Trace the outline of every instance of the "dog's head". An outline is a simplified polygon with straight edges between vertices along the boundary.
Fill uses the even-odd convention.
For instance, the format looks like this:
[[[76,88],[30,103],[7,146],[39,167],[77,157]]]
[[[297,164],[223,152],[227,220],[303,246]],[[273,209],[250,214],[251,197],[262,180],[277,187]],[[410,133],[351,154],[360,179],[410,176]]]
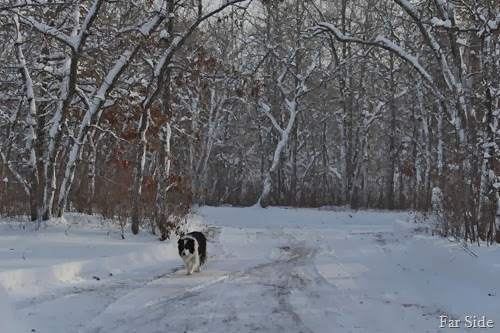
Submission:
[[[182,258],[186,258],[194,254],[195,250],[195,241],[192,239],[183,237],[178,240],[178,250],[179,254]]]

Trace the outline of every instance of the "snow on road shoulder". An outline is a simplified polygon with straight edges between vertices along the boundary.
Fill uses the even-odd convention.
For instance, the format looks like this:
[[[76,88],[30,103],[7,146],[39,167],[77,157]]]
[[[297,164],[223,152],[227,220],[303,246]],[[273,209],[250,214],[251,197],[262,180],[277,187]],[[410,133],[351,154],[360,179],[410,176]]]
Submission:
[[[17,297],[31,297],[53,288],[59,288],[79,283],[91,282],[94,280],[102,280],[118,278],[123,275],[132,276],[135,271],[164,264],[165,262],[177,260],[176,247],[171,243],[167,245],[162,244],[156,245],[152,245],[140,251],[134,251],[123,255],[78,261],[70,261],[44,267],[17,269],[13,269],[0,272],[0,282],[9,292]]]
[[[49,290],[76,285],[92,284],[97,281],[112,280],[146,275],[162,266],[167,267],[169,262],[177,264],[178,259],[176,245],[172,242],[158,242],[157,238],[145,232],[133,237],[127,229],[125,239],[121,239],[121,233],[116,222],[108,221],[102,222],[95,218],[88,219],[83,215],[69,214],[67,223],[51,223],[34,232],[30,227],[18,228],[11,222],[2,224],[2,233],[0,233],[0,283],[12,298],[19,299],[36,296]]]
[[[0,283],[0,332],[22,332],[26,331],[22,326],[19,319],[14,316],[12,307],[9,300],[7,293],[4,289]]]

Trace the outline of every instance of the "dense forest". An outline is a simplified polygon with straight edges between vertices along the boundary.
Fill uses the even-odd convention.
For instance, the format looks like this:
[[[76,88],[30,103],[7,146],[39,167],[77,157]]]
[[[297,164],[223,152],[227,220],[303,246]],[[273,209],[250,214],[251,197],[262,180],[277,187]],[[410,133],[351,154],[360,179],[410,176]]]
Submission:
[[[141,225],[163,233],[176,226],[192,205],[274,205],[307,207],[348,206],[354,209],[410,209],[425,212],[433,209],[438,233],[471,241],[500,242],[499,205],[500,169],[498,144],[499,122],[500,3],[493,0],[359,0],[122,0],[12,0],[0,4],[0,214],[25,215],[39,223],[72,210],[130,221],[135,234]]]

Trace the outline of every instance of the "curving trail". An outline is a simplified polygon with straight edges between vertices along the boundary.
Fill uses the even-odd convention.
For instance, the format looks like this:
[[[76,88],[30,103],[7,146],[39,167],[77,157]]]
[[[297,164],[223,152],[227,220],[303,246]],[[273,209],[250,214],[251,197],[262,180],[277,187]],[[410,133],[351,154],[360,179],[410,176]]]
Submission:
[[[500,286],[491,277],[500,277],[500,268],[469,256],[455,244],[426,235],[415,234],[411,223],[403,222],[408,216],[403,213],[349,213],[313,210],[205,208],[200,211],[208,241],[209,258],[201,273],[187,278],[180,258],[137,278],[127,277],[96,282],[89,286],[64,288],[37,297],[16,302],[17,312],[39,328],[35,332],[77,332],[81,333],[114,332],[313,332],[446,332],[447,328],[439,328],[439,315],[458,318],[468,315],[485,315],[500,325]],[[487,329],[463,327],[454,331],[493,332]],[[479,278],[481,283],[471,286],[471,277]],[[484,249],[485,258],[497,251]],[[475,272],[482,272],[486,277],[477,277]]]

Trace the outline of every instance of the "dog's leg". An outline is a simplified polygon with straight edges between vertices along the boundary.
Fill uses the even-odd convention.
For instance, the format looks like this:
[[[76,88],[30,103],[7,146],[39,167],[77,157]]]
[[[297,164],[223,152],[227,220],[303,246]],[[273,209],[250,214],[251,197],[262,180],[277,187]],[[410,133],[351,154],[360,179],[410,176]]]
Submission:
[[[194,271],[200,273],[198,272],[202,272],[201,271],[199,256],[197,256],[199,255],[195,256]]]
[[[187,274],[185,275],[189,275],[188,276],[192,274],[192,267],[191,262],[192,261],[188,260],[185,262],[187,270]]]

